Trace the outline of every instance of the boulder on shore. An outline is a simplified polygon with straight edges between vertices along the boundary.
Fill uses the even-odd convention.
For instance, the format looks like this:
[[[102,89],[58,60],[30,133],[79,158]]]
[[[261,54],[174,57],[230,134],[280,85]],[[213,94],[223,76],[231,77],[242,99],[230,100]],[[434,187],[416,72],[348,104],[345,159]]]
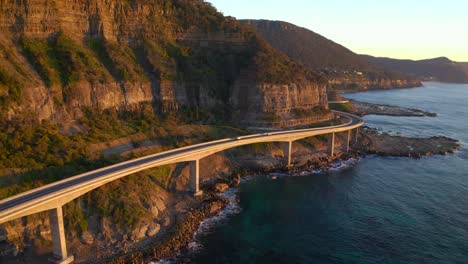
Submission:
[[[146,230],[146,235],[150,237],[154,236],[155,235],[159,232],[161,227],[160,225],[156,223],[152,223],[149,227],[147,231]]]
[[[225,192],[229,189],[229,185],[225,183],[218,183],[216,184],[215,184],[214,188],[216,192],[221,193]]]
[[[94,244],[94,236],[88,231],[84,231],[81,236],[81,241],[83,244],[90,245]]]

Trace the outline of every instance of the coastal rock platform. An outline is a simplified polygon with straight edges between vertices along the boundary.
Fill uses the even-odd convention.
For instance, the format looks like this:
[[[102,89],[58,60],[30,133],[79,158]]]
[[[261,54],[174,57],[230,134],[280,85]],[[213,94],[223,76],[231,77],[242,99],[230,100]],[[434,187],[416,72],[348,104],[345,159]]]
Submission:
[[[365,127],[360,131],[360,140],[352,147],[356,150],[365,154],[376,154],[384,156],[402,156],[419,158],[425,156],[430,156],[436,154],[442,154],[453,153],[461,147],[457,140],[442,136],[438,136],[427,138],[417,138],[391,135],[387,133],[379,131],[376,129]]]
[[[400,116],[408,116],[423,117],[427,116],[430,117],[434,117],[438,115],[435,113],[427,112],[419,109],[409,108],[397,106],[382,104],[376,104],[351,100],[350,101],[354,107],[354,112],[359,115],[363,116],[372,114],[377,115]]]

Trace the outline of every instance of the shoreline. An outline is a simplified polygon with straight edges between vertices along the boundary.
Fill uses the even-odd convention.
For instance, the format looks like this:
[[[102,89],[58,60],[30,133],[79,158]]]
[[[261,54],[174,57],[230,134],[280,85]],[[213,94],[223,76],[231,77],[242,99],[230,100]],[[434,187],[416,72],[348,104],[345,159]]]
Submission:
[[[339,152],[335,157],[318,156],[312,159],[300,160],[294,168],[283,168],[268,170],[259,169],[254,172],[247,171],[242,174],[232,175],[204,185],[204,189],[208,190],[204,196],[209,198],[203,198],[204,202],[199,208],[191,210],[188,216],[178,225],[174,229],[168,237],[159,242],[148,245],[148,247],[104,261],[103,263],[121,264],[122,263],[137,263],[146,262],[161,263],[158,261],[179,261],[184,263],[184,258],[183,254],[189,252],[189,245],[196,240],[196,236],[200,226],[203,221],[216,216],[223,211],[228,203],[227,199],[220,195],[216,190],[216,186],[219,184],[227,185],[227,188],[238,188],[241,181],[247,177],[254,177],[261,175],[269,174],[273,177],[277,177],[277,175],[287,176],[295,174],[311,174],[318,170],[325,172],[329,169],[335,169],[331,166],[335,163],[343,164],[353,159],[360,159],[368,155],[389,156],[420,158],[423,156],[442,155],[455,152],[460,149],[460,145],[457,140],[445,137],[415,138],[390,135],[386,133],[381,133],[374,129],[366,127],[360,131],[360,136],[363,140],[363,144],[358,143],[353,145],[353,150],[348,153]],[[376,137],[388,143],[386,144],[373,144]],[[402,147],[405,143],[409,142],[415,146],[411,148]],[[403,144],[394,144],[391,139],[398,141],[403,140]],[[178,260],[177,255],[182,252],[182,258]],[[384,147],[389,145],[395,147],[388,149]],[[213,206],[217,209],[207,210]],[[440,144],[442,148],[438,147]]]
[[[228,203],[215,189],[221,189],[225,190],[231,187],[238,187],[241,181],[241,177],[270,174],[272,178],[296,174],[300,175],[314,173],[315,169],[326,171],[327,166],[333,169],[333,163],[344,163],[351,159],[365,157],[372,154],[376,154],[380,156],[393,156],[419,158],[431,155],[452,153],[460,148],[458,141],[447,137],[415,138],[390,135],[371,128],[362,128],[360,132],[360,140],[352,145],[352,150],[348,153],[337,151],[336,156],[330,157],[326,154],[326,150],[311,146],[296,150],[294,161],[295,167],[285,168],[285,163],[281,154],[276,152],[268,154],[260,150],[260,155],[249,153],[227,158],[237,165],[230,164],[231,169],[239,169],[227,174],[221,173],[217,176],[209,176],[207,182],[200,182],[205,193],[202,197],[190,198],[193,202],[193,207],[189,207],[186,213],[182,214],[176,210],[168,212],[168,214],[177,214],[173,225],[153,241],[148,240],[134,244],[115,255],[111,254],[104,255],[100,258],[92,258],[90,253],[78,263],[142,263],[151,261],[157,263],[162,260],[172,260],[178,253],[182,253],[182,259],[175,259],[184,263],[183,254],[190,251],[190,245],[194,240],[202,222],[206,219],[216,216],[223,211]],[[422,111],[417,109],[409,109],[416,111]]]
[[[202,200],[198,207],[190,209],[183,221],[179,223],[160,241],[129,253],[123,254],[100,261],[100,263],[125,264],[126,263],[143,263],[151,261],[158,261],[172,258],[181,251],[187,250],[189,243],[193,241],[194,236],[202,221],[208,218],[218,215],[226,206],[228,202],[227,199],[219,195],[215,195],[214,193],[210,193],[203,195]]]
[[[354,152],[348,153],[338,153],[334,158],[327,158],[323,156],[316,157],[313,161],[303,162],[303,165],[291,168],[277,168],[270,170],[264,170],[260,168],[254,173],[250,171],[246,171],[240,174],[233,175],[208,183],[204,183],[205,194],[201,197],[202,201],[198,208],[191,209],[187,216],[168,233],[166,238],[162,238],[160,242],[154,243],[130,253],[123,254],[103,260],[98,263],[118,264],[131,263],[159,263],[167,261],[178,261],[185,263],[183,258],[178,260],[176,256],[180,253],[184,254],[190,251],[190,244],[194,242],[198,231],[203,221],[219,215],[225,209],[229,202],[228,199],[222,196],[223,193],[231,188],[240,188],[240,183],[247,178],[261,175],[274,174],[288,175],[297,174],[306,171],[321,170],[326,171],[325,169],[332,164],[344,162],[361,157],[359,153]],[[221,191],[216,190],[218,185],[228,186]]]

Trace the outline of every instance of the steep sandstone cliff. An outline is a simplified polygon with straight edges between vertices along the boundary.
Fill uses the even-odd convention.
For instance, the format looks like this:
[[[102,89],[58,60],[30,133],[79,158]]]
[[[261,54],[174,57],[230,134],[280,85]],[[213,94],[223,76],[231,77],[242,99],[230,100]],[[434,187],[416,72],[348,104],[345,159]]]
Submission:
[[[328,76],[329,80],[329,85],[332,91],[356,91],[377,90],[382,89],[405,88],[418,87],[422,85],[418,79],[408,78],[403,77],[396,75],[390,75],[386,74],[381,76],[376,76],[370,72],[366,73],[358,74],[351,72],[350,73],[335,75]]]
[[[213,109],[222,106],[227,108],[226,113],[243,111],[235,102],[245,98],[233,98],[239,95],[234,85],[242,78],[241,71],[249,68],[256,77],[266,70],[274,72],[273,79],[277,76],[290,76],[287,80],[256,79],[247,86],[256,95],[255,100],[247,98],[250,109],[260,105],[271,105],[265,108],[258,108],[266,113],[276,112],[277,117],[285,117],[282,112],[296,108],[308,110],[317,107],[326,108],[326,99],[313,98],[313,95],[324,95],[326,86],[312,78],[305,79],[302,74],[288,74],[288,59],[273,49],[251,30],[245,28],[233,19],[224,17],[205,1],[171,0],[152,1],[80,0],[61,0],[13,1],[1,0],[0,9],[0,96],[6,119],[27,116],[37,120],[50,119],[63,122],[80,118],[85,108],[104,109],[136,109],[140,103],[152,103],[156,110],[177,111],[180,107]],[[291,87],[299,93],[311,95],[307,104],[295,99],[276,106],[269,102],[277,84]],[[267,54],[268,63],[262,64],[256,59],[261,54]]]
[[[320,79],[316,82],[312,82],[302,79],[290,84],[279,84],[263,83],[255,84],[254,80],[247,75],[237,81],[233,87],[231,99],[231,103],[237,111],[233,114],[240,120],[242,124],[250,126],[266,126],[269,124],[276,127],[299,126],[331,119],[331,114],[323,111],[328,103],[326,91],[326,79]]]
[[[126,130],[135,132],[135,117],[126,128],[111,117],[116,111],[99,115],[97,110],[111,109],[122,110],[146,109],[150,104],[157,113],[204,109],[228,122],[233,121],[246,125],[277,126],[303,125],[329,117],[327,109],[326,82],[275,50],[254,32],[230,18],[226,18],[204,1],[196,0],[34,0],[16,1],[0,0],[0,127],[0,159],[0,169],[11,168],[20,171],[44,169],[28,178],[23,188],[30,188],[74,174],[85,167],[91,169],[96,163],[87,164],[89,157],[84,154],[89,143],[106,141]],[[181,165],[157,169],[107,185],[65,206],[65,219],[69,232],[66,238],[78,244],[102,244],[89,253],[91,246],[84,247],[83,253],[108,255],[113,252],[100,252],[104,249],[117,251],[127,249],[129,243],[155,237],[171,227],[192,204],[177,203],[185,200],[188,181],[188,166]],[[9,223],[0,227],[0,256],[15,255],[30,244],[50,243],[50,231],[47,216],[39,214]],[[189,136],[156,131],[169,122],[154,121],[139,124],[137,131],[154,132],[159,142],[174,142]],[[48,123],[63,124],[77,119],[84,129],[72,135],[61,135],[59,129]],[[202,175],[213,176],[223,164],[224,159],[216,162],[210,158],[204,159]],[[46,168],[65,166],[65,171],[47,179]],[[11,188],[17,190],[14,182],[2,188],[3,194]],[[28,120],[53,120],[38,125]],[[208,133],[203,132],[197,142],[205,141]],[[35,124],[22,130],[21,124]],[[166,181],[173,182],[174,186],[165,186]]]

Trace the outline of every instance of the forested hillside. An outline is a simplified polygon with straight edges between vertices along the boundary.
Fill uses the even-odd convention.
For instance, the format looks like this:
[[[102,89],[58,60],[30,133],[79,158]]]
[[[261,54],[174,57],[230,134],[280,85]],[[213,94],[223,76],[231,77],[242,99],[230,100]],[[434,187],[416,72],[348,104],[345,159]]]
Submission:
[[[271,45],[293,59],[302,63],[310,69],[319,73],[327,77],[331,88],[338,90],[358,90],[395,88],[421,86],[421,84],[417,78],[409,76],[408,74],[384,69],[375,65],[348,49],[310,30],[285,22],[279,21],[257,20],[244,20],[242,22],[253,27],[268,40]]]
[[[436,81],[454,83],[468,83],[468,63],[462,63],[451,61],[450,59],[443,57],[424,60],[402,60],[387,58],[382,58],[363,55],[362,57],[371,63],[389,71],[402,72],[409,74],[421,79],[431,81]]]

